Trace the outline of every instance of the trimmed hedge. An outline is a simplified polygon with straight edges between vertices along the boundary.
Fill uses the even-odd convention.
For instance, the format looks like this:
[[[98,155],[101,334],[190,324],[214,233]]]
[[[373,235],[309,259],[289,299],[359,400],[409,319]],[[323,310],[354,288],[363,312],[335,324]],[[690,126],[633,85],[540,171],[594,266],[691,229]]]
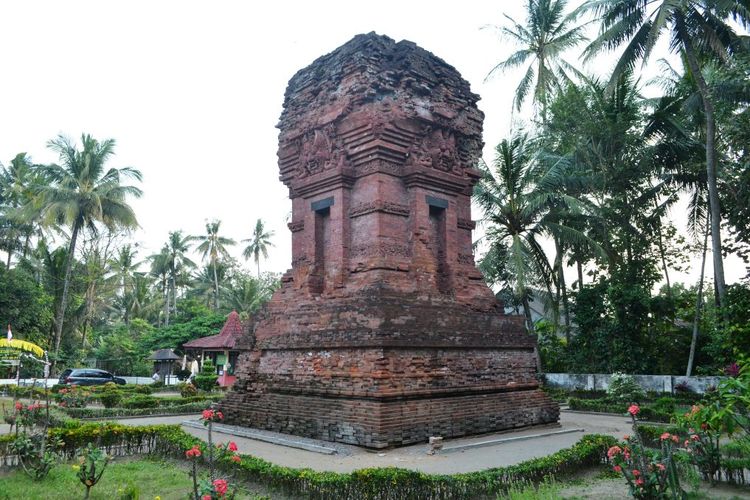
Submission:
[[[586,435],[574,445],[545,457],[529,460],[516,465],[463,474],[436,475],[396,468],[369,468],[347,473],[323,472],[279,466],[255,457],[243,454],[241,464],[235,464],[227,460],[219,466],[232,471],[236,477],[266,484],[283,491],[291,496],[321,499],[401,499],[405,498],[438,499],[471,498],[495,495],[520,482],[537,482],[549,477],[566,475],[606,462],[606,450],[617,442],[612,436]],[[185,432],[175,425],[129,426],[111,423],[89,423],[63,429],[50,429],[49,436],[60,438],[63,444],[58,450],[70,458],[90,442],[97,442],[111,454],[142,453],[156,453],[184,459],[184,451],[197,444],[203,449],[205,458],[206,443]],[[0,455],[9,455],[10,436],[0,436]]]
[[[194,402],[185,404],[146,408],[125,408],[121,407],[109,408],[67,408],[63,409],[70,417],[77,418],[110,418],[121,417],[144,416],[199,413],[207,407],[206,402]]]
[[[627,403],[619,403],[603,400],[585,400],[574,398],[569,398],[568,405],[571,410],[610,413],[625,415],[628,405]],[[666,412],[650,406],[640,406],[639,418],[655,422],[660,422],[669,423],[674,416],[674,412]]]

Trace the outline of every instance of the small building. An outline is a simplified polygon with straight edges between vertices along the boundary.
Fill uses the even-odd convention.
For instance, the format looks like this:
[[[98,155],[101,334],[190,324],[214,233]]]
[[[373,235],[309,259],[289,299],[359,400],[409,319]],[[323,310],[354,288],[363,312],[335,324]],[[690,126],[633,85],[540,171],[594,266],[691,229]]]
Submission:
[[[175,371],[174,363],[181,358],[175,354],[172,349],[161,349],[156,351],[148,358],[154,362],[154,372],[159,374],[160,381],[167,383]]]
[[[235,346],[244,333],[246,328],[236,311],[232,311],[229,315],[219,334],[192,340],[182,345],[187,355],[199,360],[202,365],[206,359],[210,359],[216,368],[219,377],[218,382],[220,386],[225,387],[231,386],[235,381],[234,371],[240,351]]]

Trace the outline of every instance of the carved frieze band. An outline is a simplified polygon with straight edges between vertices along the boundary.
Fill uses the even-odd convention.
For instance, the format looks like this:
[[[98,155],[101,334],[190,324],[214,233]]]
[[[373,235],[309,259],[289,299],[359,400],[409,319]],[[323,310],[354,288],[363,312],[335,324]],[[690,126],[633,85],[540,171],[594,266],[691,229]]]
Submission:
[[[469,254],[459,253],[457,257],[457,259],[459,264],[470,265],[474,265],[474,258],[472,254]]]
[[[471,230],[475,229],[476,225],[475,221],[468,219],[458,218],[457,221],[457,227],[461,229]]]
[[[299,220],[297,221],[293,221],[288,223],[287,225],[289,229],[292,233],[302,231],[304,228],[304,220]]]
[[[349,214],[350,218],[354,218],[375,212],[381,212],[399,216],[408,217],[409,215],[409,206],[391,202],[379,201],[368,202],[359,204],[351,208]]]

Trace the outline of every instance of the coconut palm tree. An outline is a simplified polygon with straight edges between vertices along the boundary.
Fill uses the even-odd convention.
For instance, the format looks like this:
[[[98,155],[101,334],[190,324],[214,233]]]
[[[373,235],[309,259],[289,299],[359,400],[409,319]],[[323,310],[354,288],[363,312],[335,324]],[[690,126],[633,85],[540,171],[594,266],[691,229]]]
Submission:
[[[156,288],[160,289],[164,306],[162,317],[164,322],[164,326],[169,326],[170,313],[169,300],[169,282],[171,269],[169,263],[169,253],[166,245],[162,249],[160,253],[154,254],[148,257],[151,263],[150,276],[156,280]]]
[[[490,242],[491,253],[486,257],[491,261],[504,262],[523,306],[527,330],[534,333],[529,297],[532,288],[542,288],[552,297],[552,287],[556,281],[555,271],[541,245],[541,238],[551,236],[571,247],[575,245],[591,247],[600,254],[601,248],[579,231],[565,225],[561,216],[566,211],[572,214],[583,214],[587,211],[581,202],[565,194],[564,189],[566,171],[568,164],[562,159],[553,162],[541,161],[534,153],[536,148],[525,134],[518,134],[503,140],[496,148],[496,156],[491,169],[482,164],[483,177],[474,188],[474,198],[483,212],[483,222],[487,224],[486,237]]]
[[[188,236],[183,236],[182,231],[173,231],[169,233],[168,240],[164,247],[167,255],[167,260],[169,268],[169,288],[172,295],[171,306],[176,313],[176,290],[178,283],[178,276],[189,269],[196,268],[195,263],[187,257],[187,252],[189,251],[191,238]]]
[[[579,11],[594,11],[600,18],[601,25],[600,34],[584,51],[587,59],[603,50],[614,49],[622,45],[626,46],[613,71],[611,82],[615,82],[622,74],[633,69],[638,61],[647,62],[658,40],[666,36],[670,40],[669,47],[672,52],[684,54],[688,69],[698,88],[705,116],[705,134],[706,166],[714,271],[720,306],[725,303],[725,285],[720,228],[721,221],[717,177],[715,97],[703,74],[704,65],[708,61],[728,61],[735,52],[747,47],[728,22],[733,20],[746,28],[750,25],[750,5],[745,1],[702,0],[588,0]]]
[[[242,240],[242,242],[249,242],[249,245],[243,250],[243,256],[246,260],[252,257],[257,267],[257,277],[260,278],[259,262],[261,255],[264,259],[268,258],[268,248],[274,246],[270,240],[274,235],[274,231],[266,231],[264,222],[260,219],[257,219],[255,227],[251,239]]]
[[[514,107],[519,110],[529,94],[535,103],[541,106],[542,121],[546,122],[546,113],[549,94],[558,87],[560,82],[569,80],[569,72],[577,73],[573,66],[561,58],[566,50],[573,48],[586,39],[583,34],[584,26],[573,26],[577,16],[565,13],[568,0],[527,0],[526,5],[527,20],[525,26],[505,14],[509,24],[498,29],[502,36],[516,43],[521,48],[495,66],[487,76],[487,80],[496,74],[527,64],[525,73],[516,89],[514,97]]]
[[[237,243],[232,239],[220,236],[219,233],[221,221],[215,220],[206,223],[206,234],[202,236],[191,236],[189,240],[200,242],[196,249],[202,253],[203,260],[208,259],[209,263],[213,269],[214,281],[214,306],[217,311],[219,308],[219,284],[217,267],[220,259],[229,257],[226,246],[231,246]]]
[[[127,201],[128,196],[140,197],[142,193],[138,187],[122,184],[127,179],[141,180],[141,172],[130,167],[106,169],[106,163],[114,154],[115,140],[110,138],[100,142],[87,134],[81,136],[81,150],[70,139],[61,135],[49,142],[47,146],[58,154],[60,163],[44,166],[43,171],[51,183],[40,188],[40,193],[43,197],[42,220],[48,223],[62,223],[70,227],[70,240],[64,276],[62,297],[55,319],[54,351],[55,361],[58,357],[69,290],[71,268],[80,231],[86,228],[96,234],[98,222],[111,230],[122,228],[131,229],[137,227],[136,216]]]

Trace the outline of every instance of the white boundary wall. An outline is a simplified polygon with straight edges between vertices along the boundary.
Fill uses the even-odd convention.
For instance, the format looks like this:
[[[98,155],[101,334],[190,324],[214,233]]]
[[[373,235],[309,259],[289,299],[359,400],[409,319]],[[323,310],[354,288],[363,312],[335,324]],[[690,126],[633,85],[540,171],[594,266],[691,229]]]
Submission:
[[[684,382],[690,392],[699,393],[704,393],[708,387],[715,387],[726,377],[718,376],[695,376],[691,377],[663,375],[632,375],[637,383],[646,391],[673,393],[676,386]],[[544,378],[547,385],[571,390],[579,389],[588,390],[607,390],[612,374],[578,374],[556,373],[545,373]]]

